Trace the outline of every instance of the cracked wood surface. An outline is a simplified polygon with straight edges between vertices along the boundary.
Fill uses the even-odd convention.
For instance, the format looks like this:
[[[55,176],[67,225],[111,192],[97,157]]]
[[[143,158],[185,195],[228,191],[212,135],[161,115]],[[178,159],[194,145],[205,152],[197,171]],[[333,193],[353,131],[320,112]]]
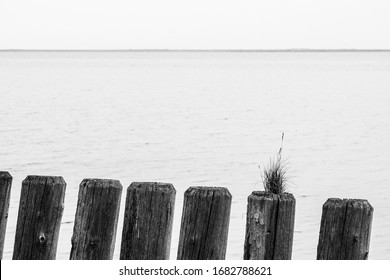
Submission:
[[[191,187],[185,192],[178,251],[177,260],[221,260],[225,259],[228,236],[230,213],[232,197],[230,193],[226,188],[216,187]]]
[[[44,176],[27,176],[22,185],[17,223],[13,256],[13,260],[51,260],[56,258],[56,253],[60,227],[64,208],[64,199],[66,184],[62,177]]]
[[[127,189],[124,223],[123,226],[120,260],[162,260],[169,259],[172,231],[173,219],[176,191],[172,184],[152,182],[133,182]]]
[[[248,197],[247,216],[244,251],[244,260],[290,260],[292,255],[295,215],[295,206],[296,202],[293,194],[285,193],[278,195],[261,191],[255,191]]]
[[[71,241],[72,245],[70,256],[70,260],[109,260],[113,258],[121,196],[122,192],[122,185],[118,180],[104,179],[84,179],[80,184],[79,189],[78,200],[72,239]]]

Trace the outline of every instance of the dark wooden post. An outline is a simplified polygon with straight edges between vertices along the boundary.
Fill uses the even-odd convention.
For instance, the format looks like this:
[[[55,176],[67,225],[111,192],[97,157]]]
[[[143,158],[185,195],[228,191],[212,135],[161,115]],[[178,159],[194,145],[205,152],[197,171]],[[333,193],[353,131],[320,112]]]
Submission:
[[[369,246],[373,213],[373,208],[367,200],[353,199],[342,199],[330,198],[324,203],[323,208],[318,246],[317,249],[317,260],[368,260]]]
[[[4,171],[0,171],[0,260],[2,260],[3,254],[4,244],[6,229],[8,218],[8,213],[10,200],[10,196],[12,181],[12,177],[8,172]]]
[[[64,208],[64,199],[66,184],[62,177],[40,176],[28,176],[22,183],[22,187],[20,201],[16,231],[13,258],[15,260],[50,260],[55,259],[62,216]]]
[[[221,260],[225,259],[226,250],[227,244],[232,196],[226,188],[214,187],[191,187],[185,192],[178,251],[177,259],[182,260]]]
[[[120,260],[152,260],[169,259],[172,230],[173,219],[176,191],[172,184],[145,182],[133,182],[127,189],[126,205],[122,236]]]
[[[80,184],[79,189],[78,200],[72,239],[71,241],[72,245],[70,256],[70,260],[112,260],[115,247],[115,242],[122,189],[122,185],[118,180],[102,179],[84,179]]]
[[[248,198],[247,217],[244,252],[244,260],[290,260],[292,255],[293,238],[295,214],[295,206],[296,202],[294,196],[289,193],[284,193],[280,195],[273,194],[269,192],[255,191]]]

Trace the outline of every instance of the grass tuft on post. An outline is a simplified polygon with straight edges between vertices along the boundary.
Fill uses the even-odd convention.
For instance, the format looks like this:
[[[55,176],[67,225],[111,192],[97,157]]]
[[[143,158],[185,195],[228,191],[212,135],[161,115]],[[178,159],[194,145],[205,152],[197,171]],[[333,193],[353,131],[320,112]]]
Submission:
[[[262,172],[262,178],[265,191],[255,191],[248,197],[247,216],[244,250],[244,254],[243,258],[246,260],[290,260],[292,256],[293,239],[295,216],[295,206],[296,202],[293,195],[285,192],[287,189],[286,165],[282,158],[282,147],[284,136],[283,132],[281,146],[277,155],[276,159],[271,159],[269,165],[264,168]]]
[[[287,169],[286,162],[282,160],[282,148],[284,137],[284,131],[282,134],[281,145],[278,153],[275,159],[271,158],[269,162],[269,165],[264,167],[262,173],[262,180],[265,191],[271,193],[278,195],[283,194],[287,189],[287,183],[288,179],[286,175]],[[259,167],[261,171],[261,167],[259,166]]]
[[[5,236],[7,223],[8,219],[8,215],[10,200],[10,196],[12,181],[12,177],[8,172],[4,171],[0,171],[0,260],[2,260],[3,254]]]

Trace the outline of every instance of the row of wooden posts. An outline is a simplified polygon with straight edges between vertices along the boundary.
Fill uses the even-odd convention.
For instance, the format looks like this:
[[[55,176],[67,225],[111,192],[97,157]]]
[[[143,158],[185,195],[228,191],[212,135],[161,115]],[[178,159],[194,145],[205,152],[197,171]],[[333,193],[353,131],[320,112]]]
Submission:
[[[176,191],[172,184],[144,182],[140,183],[133,182],[127,190],[120,254],[121,260],[148,260],[169,259]],[[66,184],[62,177],[42,176],[27,176],[22,185],[13,255],[13,259],[36,260],[55,259],[64,203]],[[92,260],[113,258],[122,189],[122,185],[118,180],[100,179],[84,179],[80,184],[71,247],[70,260]],[[177,256],[179,260],[225,259],[232,197],[227,188],[218,187],[190,187],[185,193]],[[279,195],[255,190],[248,198],[246,229],[243,258],[255,260],[290,260],[292,253],[296,200],[292,194],[286,193]],[[353,199],[328,199],[323,206],[321,225],[317,250],[317,259],[368,259],[373,209],[367,200]],[[8,172],[0,172],[0,255],[2,259],[10,196],[12,177]]]

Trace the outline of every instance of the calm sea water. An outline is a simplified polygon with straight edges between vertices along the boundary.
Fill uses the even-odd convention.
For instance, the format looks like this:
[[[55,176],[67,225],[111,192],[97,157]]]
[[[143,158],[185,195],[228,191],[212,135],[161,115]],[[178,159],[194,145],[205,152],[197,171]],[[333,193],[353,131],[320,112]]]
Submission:
[[[280,146],[281,132],[285,133],[283,156],[289,162],[290,190],[297,199],[296,219],[293,254],[293,259],[315,259],[322,205],[330,197],[368,199],[375,209],[371,240],[370,259],[390,259],[390,73],[390,53],[314,53],[116,52],[0,52],[0,169],[9,171],[14,177],[4,255],[4,259],[12,259],[12,254],[21,182],[29,174],[63,176],[67,183],[67,192],[58,248],[57,259],[68,259],[79,184],[83,178],[97,177],[119,179],[125,189],[133,181],[160,181],[173,183],[177,191],[171,258],[176,258],[180,221],[184,191],[190,186],[223,186],[229,189],[233,197],[227,259],[242,259],[243,250],[247,196],[253,191],[262,189],[259,165],[263,166],[276,154]],[[121,235],[125,196],[124,191],[114,259],[118,258]]]

